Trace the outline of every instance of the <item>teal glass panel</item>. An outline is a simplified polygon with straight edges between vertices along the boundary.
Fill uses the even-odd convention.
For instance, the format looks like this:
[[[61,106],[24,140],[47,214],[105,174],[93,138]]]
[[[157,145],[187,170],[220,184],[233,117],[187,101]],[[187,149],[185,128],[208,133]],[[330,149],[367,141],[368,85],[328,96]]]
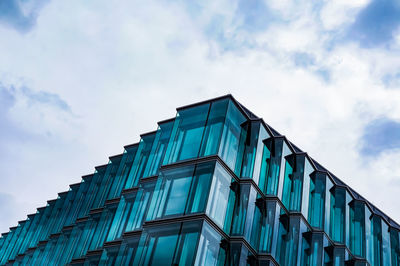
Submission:
[[[114,215],[116,210],[117,209],[113,207],[111,208],[107,208],[107,207],[100,213],[92,216],[93,220],[95,220],[95,228],[94,233],[89,246],[89,250],[95,250],[101,247],[105,241],[106,238],[109,232],[109,229],[113,220]]]
[[[400,264],[400,248],[399,231],[393,228],[390,228],[390,247],[391,261],[391,265],[394,266],[399,266]]]
[[[151,220],[173,216],[182,215],[193,213],[205,212],[205,208],[207,201],[207,197],[209,193],[212,177],[214,170],[215,162],[211,163],[205,163],[194,166],[189,166],[171,169],[162,171],[157,181],[154,194],[148,215],[146,220]]]
[[[135,157],[130,170],[125,186],[126,189],[138,186],[139,181],[144,175],[145,168],[149,159],[153,143],[157,133],[152,133],[150,134],[142,135],[138,148],[136,152]]]
[[[244,236],[249,242],[250,240],[251,230],[253,222],[253,215],[248,215],[254,213],[255,206],[255,202],[257,194],[253,187],[248,184],[238,185],[239,189],[237,195],[232,217],[232,226],[230,234],[234,236]]]
[[[57,243],[57,238],[51,238],[47,243],[43,252],[44,253],[41,259],[41,264],[44,265],[51,265],[53,264],[52,260],[56,243]]]
[[[3,247],[0,254],[0,263],[3,264],[8,260],[8,254],[7,249],[11,246],[13,245],[12,240],[15,235],[16,235],[17,231],[17,227],[13,227],[15,228],[10,228],[10,230],[4,242]]]
[[[331,205],[330,206],[330,221],[329,236],[335,241],[341,243],[345,243],[346,221],[345,217],[346,213],[346,190],[343,188],[335,187],[331,190],[330,201]]]
[[[331,190],[332,190],[334,185],[333,184],[329,176],[326,176],[325,195],[324,218],[324,225],[323,227],[325,232],[330,236],[330,229],[331,223],[330,225],[331,219]]]
[[[17,242],[11,253],[10,258],[16,258],[14,257],[20,253],[23,253],[25,250],[21,252],[19,252],[26,241],[26,238],[29,231],[32,220],[31,220],[28,215],[28,219],[20,223],[22,227],[20,236],[17,240]],[[0,248],[1,246],[1,240],[0,242]]]
[[[186,206],[185,214],[205,212],[206,204],[207,206],[207,200],[210,192],[210,188],[215,168],[215,163],[204,163],[196,166],[195,173],[192,180],[191,185],[189,196]]]
[[[39,213],[35,213],[37,214],[28,215],[28,220],[32,221],[31,222],[30,226],[27,232],[19,250],[18,253],[22,254],[23,253],[26,251],[30,244],[30,241],[33,234],[36,229],[37,225],[38,221],[39,222],[41,214]]]
[[[112,199],[117,197],[121,195],[122,190],[125,186],[126,181],[127,183],[128,176],[132,167],[133,162],[137,152],[139,145],[138,144],[134,145],[126,146],[125,149],[123,156],[120,163],[111,188],[108,196],[107,199]]]
[[[132,211],[132,207],[133,207],[136,194],[136,191],[133,192],[128,194],[124,194],[121,198],[117,207],[111,227],[106,241],[112,241],[120,238],[121,237],[123,232],[124,232],[128,222],[128,217]]]
[[[164,161],[164,165],[187,159],[190,159],[198,157],[203,134],[206,123],[209,110],[211,104],[203,104],[195,107],[179,110],[175,120],[174,125]]]
[[[311,175],[310,186],[310,199],[308,215],[308,221],[311,226],[321,229],[324,229],[325,215],[325,204],[326,182],[327,178],[326,174],[319,172],[315,172]]]
[[[245,245],[238,243],[231,243],[229,249],[229,262],[228,260],[229,265],[248,265],[248,263],[251,265],[257,265],[255,264],[251,264],[255,262],[249,260],[249,252]]]
[[[19,248],[20,241],[24,236],[24,229],[26,222],[27,221],[22,221],[20,222],[19,222],[14,234],[6,250],[4,250],[4,256],[3,258],[7,260],[12,259],[14,258],[16,250]],[[3,252],[0,252],[0,257],[2,253]]]
[[[282,138],[270,138],[264,141],[263,153],[263,157],[261,162],[261,166],[259,182],[259,186],[266,195],[271,195],[278,196],[278,191],[279,179],[283,180],[283,174],[281,178],[280,175],[285,171],[280,171],[280,169],[284,169],[285,160],[282,160],[282,158],[290,154],[290,150]]]
[[[41,241],[42,241],[46,239],[48,235],[47,234],[47,227],[50,214],[55,204],[55,201],[53,201],[45,207],[42,209],[43,213],[39,223],[34,234],[32,238],[31,245],[36,246],[40,240]]]
[[[367,245],[367,259],[372,265],[376,265],[378,266],[382,265],[382,228],[381,219],[375,215],[371,217],[369,229],[369,231],[367,227],[366,233]]]
[[[222,134],[221,143],[218,154],[227,165],[239,176],[242,163],[242,159],[244,147],[244,143],[246,139],[247,124],[245,116],[241,113],[232,101],[229,101],[228,109],[227,114],[224,125]]]
[[[345,264],[346,259],[345,252],[345,248],[344,246],[340,247],[334,246],[330,246],[325,248],[325,252],[324,259],[325,265],[340,266],[344,266],[348,264]]]
[[[130,212],[128,215],[125,231],[127,232],[135,230],[141,228],[146,217],[148,212],[153,210],[149,210],[155,186],[155,181],[148,182],[142,183],[136,195],[134,203]]]
[[[324,246],[323,239],[323,233],[321,232],[314,232],[316,233],[309,232],[305,232],[307,233],[303,233],[302,242],[302,256],[301,265],[303,266],[322,265],[323,263]]]
[[[10,232],[8,234],[6,239],[6,243],[2,249],[0,251],[0,263],[4,264],[8,259],[8,251],[13,245],[12,239],[14,238],[17,233],[18,227],[13,227],[15,228],[10,228]]]
[[[120,246],[118,245],[115,245],[111,246],[104,248],[102,255],[100,259],[100,265],[105,265],[110,266],[117,265],[116,262]]]
[[[120,193],[121,189],[122,178],[119,172],[120,168],[125,164],[126,157],[127,159],[126,153],[122,154],[116,156],[110,157],[110,159],[112,166],[109,173],[110,184],[108,186],[106,193],[106,200],[109,199],[113,199],[119,196],[119,192],[117,195],[116,190],[118,189]]]
[[[314,170],[308,158],[305,158],[304,167],[304,168],[303,172],[299,175],[303,176],[302,185],[302,194],[300,199],[301,211],[304,217],[308,217],[309,207],[310,186],[310,181],[312,172],[314,172]],[[296,172],[297,172],[299,168],[296,164]],[[298,163],[298,159],[297,162],[295,163]]]
[[[140,238],[141,237],[131,237],[124,239],[120,247],[116,258],[115,265],[122,265],[126,266],[133,265],[133,261],[137,250]]]
[[[249,202],[250,189],[250,185],[245,184],[247,185],[239,185],[238,187],[237,196],[233,213],[232,218],[232,226],[230,234],[235,236],[239,235],[240,236],[244,234],[244,230],[247,213],[247,209]]]
[[[2,250],[3,246],[5,240],[5,237],[2,236],[5,234],[2,234],[0,238],[0,252],[2,252],[3,248]]]
[[[160,124],[156,134],[155,139],[152,145],[147,165],[144,172],[143,177],[147,177],[157,175],[166,151],[167,147],[171,134],[174,121],[163,123]]]
[[[218,148],[219,148],[222,135],[223,127],[225,120],[226,115],[229,102],[228,98],[214,102],[212,102],[205,129],[200,152],[200,157],[218,154]]]
[[[48,222],[49,224],[49,232],[50,234],[57,233],[61,230],[61,226],[64,224],[59,223],[60,217],[62,217],[63,213],[63,208],[66,198],[67,194],[65,193],[60,193],[58,197],[55,205],[51,214]],[[85,189],[88,187],[86,182],[85,182],[81,184],[82,188],[82,194],[85,193]]]
[[[201,222],[176,223],[167,225],[152,227],[144,230],[141,237],[134,261],[133,265],[189,265],[193,264],[197,244],[201,227]]]
[[[232,211],[228,204],[231,192],[230,186],[231,184],[232,178],[220,164],[216,163],[214,174],[211,185],[209,195],[207,202],[206,213],[216,224],[225,229],[224,224],[226,224],[225,220],[230,220],[230,211]]]
[[[93,220],[89,218],[89,219],[84,222],[78,223],[80,227],[80,234],[81,234],[74,251],[73,254],[72,258],[79,258],[84,256],[88,250],[89,248],[90,241],[94,235],[94,231],[95,225]]]
[[[385,223],[387,222],[382,221],[382,265],[391,265],[390,245],[390,233],[388,224]]]
[[[117,165],[113,164],[112,161],[108,161],[110,162],[105,166],[101,166],[99,171],[99,175],[101,176],[100,182],[98,183],[98,187],[94,201],[91,208],[98,208],[103,206],[107,197],[110,188],[114,178],[112,171],[114,174],[118,167],[119,163],[118,161]]]
[[[352,201],[350,204],[350,249],[355,256],[365,257],[366,242],[365,235],[366,237],[365,220],[365,203],[358,201]]]
[[[250,122],[248,128],[246,136],[248,136],[247,137],[244,143],[244,152],[242,162],[240,177],[243,178],[250,178],[250,180],[253,176],[254,166],[257,149],[257,144],[259,137],[260,122],[258,121],[256,122]]]
[[[249,178],[254,180],[257,185],[259,182],[259,177],[260,173],[261,161],[263,153],[263,144],[262,140],[266,139],[269,136],[264,127],[261,123],[261,121],[255,121],[248,123],[247,130],[246,139],[244,143],[244,147],[242,159],[242,163],[240,173],[240,177],[245,179]]]
[[[283,186],[282,201],[285,206],[288,210],[298,212],[302,212],[306,218],[308,214],[308,209],[309,185],[310,175],[313,170],[309,161],[305,157],[305,155],[290,155],[286,157],[284,181]]]
[[[294,191],[293,176],[294,169],[295,165],[295,155],[290,155],[285,158],[286,161],[285,166],[285,172],[283,186],[282,198],[281,199],[285,207],[290,210],[290,203],[294,201],[290,199],[293,198],[295,192],[299,193],[299,191]],[[300,208],[298,208],[298,211],[300,211]],[[293,209],[296,210],[296,208]]]
[[[107,182],[104,176],[107,170],[108,166],[108,164],[96,167],[94,168],[96,169],[94,174],[93,181],[95,186],[95,190],[91,196],[90,201],[91,199],[91,204],[90,209],[98,208],[102,206],[104,202],[103,203],[104,187],[105,183]]]
[[[64,265],[69,262],[71,261],[74,251],[74,249],[78,246],[81,235],[82,227],[82,223],[79,224],[74,226],[68,238],[68,240],[66,244],[63,249],[62,255],[60,258],[59,263],[60,265]]]
[[[185,209],[186,202],[188,195],[191,181],[191,177],[187,178],[183,177],[185,178],[180,178],[172,179],[169,185],[170,189],[170,193],[168,193],[168,197],[166,199],[166,206],[162,215],[165,216],[180,214],[184,214],[183,213]]]
[[[219,243],[223,242],[222,237],[206,222],[204,222],[199,240],[196,257],[194,265],[225,265],[226,255],[226,249]]]
[[[35,247],[37,243],[34,237],[35,237],[36,233],[40,230],[40,223],[41,219],[44,214],[44,208],[41,208],[37,209],[37,214],[36,212],[35,216],[32,226],[33,224],[31,231],[30,229],[30,233],[29,238],[27,243],[26,248],[31,248]]]
[[[253,226],[250,244],[260,253],[271,253],[271,249],[273,237],[274,229],[277,230],[274,226],[275,226],[275,221],[279,215],[280,208],[276,201],[265,201],[261,198],[259,198],[256,203],[256,207],[254,211]]]
[[[72,188],[77,192],[74,194],[74,198],[71,204],[72,206],[70,210],[68,215],[66,217],[65,225],[69,225],[74,223],[74,222],[78,217],[79,212],[82,205],[84,201],[88,187],[88,185],[83,179],[82,182],[78,184],[76,188]],[[61,213],[61,210],[59,206],[56,207],[58,208],[54,211],[57,213]],[[51,215],[50,217],[50,218],[54,215]]]
[[[301,249],[302,240],[301,236],[307,229],[303,223],[301,222],[299,217],[291,217],[286,215],[283,212],[279,218],[278,241],[276,251],[276,258],[280,265],[286,265],[291,266],[297,265],[298,261],[301,257],[302,247]]]
[[[98,183],[101,177],[99,175],[93,174],[92,175],[88,175],[83,177],[84,182],[88,185],[87,191],[86,191],[84,200],[83,201],[82,205],[78,214],[78,217],[83,217],[87,216],[89,212],[94,199],[95,198],[98,187]],[[60,227],[60,228],[57,232],[61,229],[62,225],[57,223],[56,227]],[[63,208],[61,212],[62,213],[64,213]],[[64,214],[59,214],[62,215]]]
[[[174,256],[173,265],[193,265],[200,234],[201,222],[188,222],[182,224],[181,230],[179,234],[178,244],[176,247]]]
[[[381,218],[375,215],[373,215],[370,220],[370,236],[367,232],[367,258],[371,265],[378,265],[376,266],[385,265],[391,265],[390,252],[390,243],[389,228],[387,224],[383,222]],[[366,216],[368,220],[368,216],[369,212]]]

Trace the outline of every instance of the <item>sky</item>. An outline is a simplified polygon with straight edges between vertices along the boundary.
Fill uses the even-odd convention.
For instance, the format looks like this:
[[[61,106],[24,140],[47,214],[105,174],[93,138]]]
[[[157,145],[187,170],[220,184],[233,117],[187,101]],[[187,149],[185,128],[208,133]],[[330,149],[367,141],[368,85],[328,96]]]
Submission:
[[[80,181],[82,175],[94,173],[94,167],[108,162],[108,157],[123,152],[123,146],[139,141],[139,134],[157,129],[157,121],[175,117],[177,107],[230,93],[239,101],[362,195],[395,220],[400,222],[398,203],[400,188],[400,2],[396,0],[341,0],[305,1],[301,0],[159,1],[108,1],[0,0],[0,170],[0,232],[4,232],[57,196],[58,192],[68,190],[68,185]]]

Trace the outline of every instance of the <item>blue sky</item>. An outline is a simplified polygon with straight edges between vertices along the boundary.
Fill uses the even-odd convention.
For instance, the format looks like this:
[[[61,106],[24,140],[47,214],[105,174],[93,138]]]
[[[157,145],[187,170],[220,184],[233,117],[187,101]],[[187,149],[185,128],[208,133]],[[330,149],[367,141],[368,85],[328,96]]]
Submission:
[[[0,231],[4,232],[61,192],[68,189],[68,184],[79,182],[81,176],[94,171],[94,166],[106,163],[108,156],[121,153],[123,145],[139,141],[139,134],[156,129],[156,122],[174,116],[176,107],[229,93],[270,124],[394,219],[400,222],[400,210],[396,208],[400,182],[400,3],[393,0],[321,1],[286,0],[186,1],[97,1],[7,0],[0,3],[0,166],[3,171],[0,180]]]

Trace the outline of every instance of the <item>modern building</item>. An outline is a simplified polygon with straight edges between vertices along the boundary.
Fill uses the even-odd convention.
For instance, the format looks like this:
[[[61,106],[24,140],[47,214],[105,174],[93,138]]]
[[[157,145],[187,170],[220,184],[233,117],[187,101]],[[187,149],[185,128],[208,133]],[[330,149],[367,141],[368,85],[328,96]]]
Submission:
[[[158,122],[158,130],[141,135],[140,143],[125,146],[122,154],[110,157],[108,164],[95,167],[95,173],[82,177],[82,182],[70,185],[70,189],[62,193],[12,228],[0,238],[0,265],[15,265],[251,265],[361,265],[400,266],[399,225],[309,156],[234,99],[231,94],[206,101],[178,108],[176,118]]]

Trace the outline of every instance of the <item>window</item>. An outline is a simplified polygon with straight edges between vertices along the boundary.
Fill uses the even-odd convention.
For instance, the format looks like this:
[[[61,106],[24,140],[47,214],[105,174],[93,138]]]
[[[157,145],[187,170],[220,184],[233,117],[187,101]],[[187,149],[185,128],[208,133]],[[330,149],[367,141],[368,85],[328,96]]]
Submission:
[[[193,213],[205,212],[205,208],[207,201],[207,197],[209,193],[215,162],[211,163],[205,163],[194,166],[195,165],[176,168],[162,171],[157,181],[154,195],[147,220],[151,220],[171,216],[183,215]]]

